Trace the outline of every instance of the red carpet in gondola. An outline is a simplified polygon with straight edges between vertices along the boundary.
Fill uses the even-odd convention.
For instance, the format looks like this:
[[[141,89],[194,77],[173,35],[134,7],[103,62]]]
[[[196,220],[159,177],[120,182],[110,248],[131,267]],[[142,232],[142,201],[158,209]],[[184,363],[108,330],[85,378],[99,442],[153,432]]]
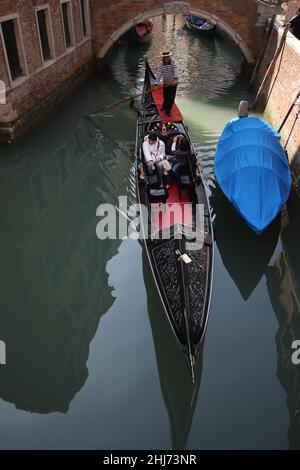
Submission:
[[[171,112],[171,116],[167,116],[165,112],[159,110],[162,106],[163,102],[163,92],[162,85],[159,85],[159,87],[157,91],[155,91],[155,86],[151,84],[152,95],[158,110],[163,122],[175,122],[182,121],[183,117],[175,102],[174,104]]]
[[[156,215],[155,226],[155,230],[158,231],[176,224],[191,226],[192,224],[192,207],[186,191],[184,190],[180,199],[177,185],[173,184],[171,188],[168,190],[169,196],[166,201],[167,205],[166,209],[159,211]]]

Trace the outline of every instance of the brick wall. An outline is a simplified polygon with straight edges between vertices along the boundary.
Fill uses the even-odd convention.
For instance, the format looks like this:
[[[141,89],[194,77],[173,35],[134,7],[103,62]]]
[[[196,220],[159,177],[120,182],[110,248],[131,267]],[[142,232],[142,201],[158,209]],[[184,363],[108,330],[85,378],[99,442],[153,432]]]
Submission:
[[[3,44],[0,39],[0,79],[5,81],[7,89],[7,100],[9,108],[2,106],[2,115],[0,106],[0,123],[10,121],[10,114],[15,120],[16,116],[21,117],[31,110],[59,88],[64,82],[92,60],[93,56],[92,43],[91,39],[83,39],[79,0],[72,0],[75,46],[73,50],[65,51],[63,26],[60,5],[60,0],[0,0],[0,18],[17,12],[19,16],[24,46],[25,57],[28,73],[23,83],[17,86],[11,86],[4,54]],[[44,66],[42,59],[35,13],[35,6],[49,4],[53,31],[54,47],[56,59],[52,61],[50,66]]]
[[[263,101],[266,106],[265,115],[277,130],[285,116],[298,91],[300,91],[300,41],[295,38],[291,33],[288,33],[285,45],[270,74],[265,86],[263,96]],[[283,146],[287,144],[287,149],[293,172],[295,176],[300,174],[300,119],[295,120],[300,107],[296,105],[285,125],[281,133]],[[276,49],[280,41],[282,33],[282,28],[275,28],[273,32],[263,60],[258,79],[258,82],[262,80],[270,63]]]

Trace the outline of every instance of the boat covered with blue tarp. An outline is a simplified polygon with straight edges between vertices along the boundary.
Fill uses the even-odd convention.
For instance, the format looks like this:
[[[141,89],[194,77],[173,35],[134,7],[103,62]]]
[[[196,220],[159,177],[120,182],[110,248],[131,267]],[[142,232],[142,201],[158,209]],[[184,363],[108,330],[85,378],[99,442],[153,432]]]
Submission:
[[[191,14],[187,14],[189,15],[184,15],[184,19],[186,26],[190,29],[201,33],[207,35],[213,35],[216,33],[217,25],[211,21],[207,20],[208,19],[201,18]]]
[[[219,141],[215,158],[215,175],[222,190],[242,218],[255,233],[259,234],[265,230],[276,217],[288,198],[291,186],[291,175],[289,165],[284,151],[280,143],[280,136],[268,123],[257,117],[233,118],[226,126]]]

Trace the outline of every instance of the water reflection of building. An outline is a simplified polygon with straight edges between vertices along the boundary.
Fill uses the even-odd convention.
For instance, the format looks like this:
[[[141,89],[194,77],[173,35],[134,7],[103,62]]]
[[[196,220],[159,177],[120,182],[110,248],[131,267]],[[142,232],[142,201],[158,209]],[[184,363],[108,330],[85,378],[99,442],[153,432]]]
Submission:
[[[267,273],[267,283],[270,297],[279,326],[276,338],[278,357],[277,377],[287,394],[287,403],[290,415],[290,426],[288,431],[289,443],[289,449],[300,449],[300,367],[293,364],[291,359],[293,351],[291,346],[294,340],[300,340],[300,262],[297,249],[299,241],[300,231],[300,222],[299,199],[295,194],[292,194],[288,206],[288,211],[283,217],[283,226],[281,238],[282,242],[282,251],[276,260],[273,266],[268,268]]]
[[[152,276],[145,251],[143,251],[143,265],[144,281],[147,291],[148,311],[152,332],[155,349],[157,365],[162,393],[166,408],[169,416],[172,446],[173,449],[180,449],[182,450],[186,448],[197,400],[202,371],[202,352],[200,353],[198,363],[195,372],[195,384],[192,383],[190,370],[184,355],[177,344],[168,322],[156,289]]]
[[[90,125],[74,119],[63,112],[40,129],[38,135],[7,151],[7,156],[2,158],[0,164],[0,215],[1,219],[0,246],[1,265],[0,270],[1,287],[0,304],[0,333],[7,346],[7,365],[0,370],[0,398],[15,404],[17,408],[42,413],[57,411],[66,412],[72,399],[84,384],[88,375],[86,364],[88,358],[90,342],[95,334],[101,317],[115,301],[107,284],[106,262],[116,254],[120,242],[116,240],[99,241],[96,237],[96,207],[103,202],[116,203],[118,195],[124,191],[124,183],[128,170],[124,156],[128,153],[117,134],[110,139]]]

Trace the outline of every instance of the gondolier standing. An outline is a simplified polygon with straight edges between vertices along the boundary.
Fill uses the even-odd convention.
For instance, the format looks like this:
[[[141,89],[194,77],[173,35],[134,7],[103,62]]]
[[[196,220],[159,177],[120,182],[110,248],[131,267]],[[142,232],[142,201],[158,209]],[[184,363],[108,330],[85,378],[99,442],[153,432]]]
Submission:
[[[175,60],[172,59],[170,52],[163,52],[162,59],[158,66],[156,77],[157,86],[160,81],[162,77],[163,79],[164,90],[163,88],[164,102],[161,111],[165,111],[168,116],[172,115],[171,114],[171,110],[175,100],[178,82],[178,68]]]

